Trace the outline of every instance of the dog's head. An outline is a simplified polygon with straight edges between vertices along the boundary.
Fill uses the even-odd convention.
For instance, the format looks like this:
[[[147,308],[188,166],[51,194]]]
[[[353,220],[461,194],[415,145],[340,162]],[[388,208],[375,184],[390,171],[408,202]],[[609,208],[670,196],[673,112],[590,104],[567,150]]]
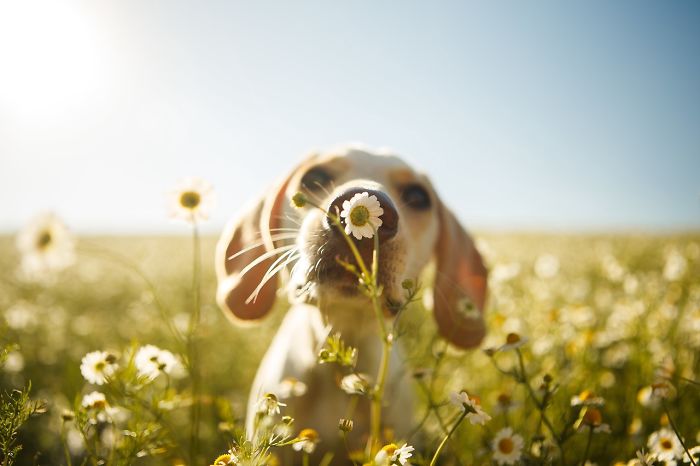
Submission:
[[[353,263],[351,252],[342,235],[321,210],[314,207],[293,208],[289,201],[296,192],[302,192],[316,204],[333,213],[340,212],[343,203],[359,192],[375,196],[383,209],[382,225],[377,231],[379,242],[379,277],[387,312],[405,297],[401,283],[406,279],[416,280],[433,256],[436,261],[435,281],[433,287],[433,312],[441,334],[455,345],[465,348],[477,346],[486,332],[482,316],[486,298],[487,272],[472,240],[449,209],[443,204],[429,180],[395,155],[377,154],[357,149],[347,149],[342,151],[308,157],[265,197],[249,208],[245,214],[229,224],[217,246],[216,261],[219,284],[217,295],[218,302],[236,322],[254,321],[265,316],[274,303],[277,290],[277,273],[291,267],[289,287],[294,299],[329,302],[335,299],[367,299],[359,293],[357,278],[341,266],[338,259]],[[366,263],[370,265],[374,240],[366,238],[353,240]]]

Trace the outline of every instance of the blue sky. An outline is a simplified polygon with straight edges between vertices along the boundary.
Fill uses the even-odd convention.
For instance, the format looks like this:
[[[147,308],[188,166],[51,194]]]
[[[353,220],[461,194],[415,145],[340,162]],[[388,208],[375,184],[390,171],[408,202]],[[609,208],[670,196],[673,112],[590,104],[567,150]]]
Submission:
[[[214,233],[247,202],[310,151],[352,142],[393,149],[430,175],[442,195],[467,225],[477,229],[530,230],[655,230],[700,228],[700,3],[688,1],[549,2],[265,1],[236,2],[27,0],[0,4],[0,194],[0,231],[13,232],[40,210],[55,210],[78,232],[178,232],[184,229],[166,220],[165,194],[181,176],[196,175],[212,181],[218,194],[218,207],[206,230]]]

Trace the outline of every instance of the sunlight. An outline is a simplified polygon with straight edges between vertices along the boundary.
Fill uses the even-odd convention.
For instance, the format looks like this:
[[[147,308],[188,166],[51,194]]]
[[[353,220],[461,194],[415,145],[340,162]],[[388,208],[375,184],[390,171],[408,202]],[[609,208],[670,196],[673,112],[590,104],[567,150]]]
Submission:
[[[19,2],[6,2],[0,5],[0,57],[4,69],[0,76],[0,103],[13,118],[32,124],[51,120],[74,112],[84,106],[105,84],[105,61],[98,47],[100,37],[91,18],[75,5],[62,2],[23,1]]]

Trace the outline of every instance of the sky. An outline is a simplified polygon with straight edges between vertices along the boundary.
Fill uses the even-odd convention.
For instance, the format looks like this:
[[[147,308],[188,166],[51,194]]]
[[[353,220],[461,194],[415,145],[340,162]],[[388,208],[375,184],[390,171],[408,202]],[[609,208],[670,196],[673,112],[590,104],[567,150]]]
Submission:
[[[212,234],[309,152],[351,143],[390,148],[429,175],[445,201],[473,229],[558,231],[683,230],[700,228],[700,3],[691,1],[481,2],[451,1],[286,1],[70,0],[0,0],[0,225],[0,232],[13,233],[39,212],[53,210],[77,233],[186,233],[186,227],[167,218],[167,194],[183,176],[198,176],[211,181],[217,193],[217,208],[204,229]]]

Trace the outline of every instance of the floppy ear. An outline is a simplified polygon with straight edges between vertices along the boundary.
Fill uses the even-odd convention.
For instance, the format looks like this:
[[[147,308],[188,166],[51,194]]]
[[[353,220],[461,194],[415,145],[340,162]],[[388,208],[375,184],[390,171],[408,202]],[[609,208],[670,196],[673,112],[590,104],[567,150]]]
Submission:
[[[439,234],[436,248],[437,266],[434,289],[434,314],[440,333],[449,341],[460,348],[472,348],[479,345],[486,332],[483,316],[487,290],[487,271],[473,241],[452,213],[443,203],[439,201]]]
[[[278,278],[275,274],[259,291],[254,299],[250,298],[277,257],[276,255],[266,258],[248,270],[243,270],[250,264],[261,256],[274,249],[274,243],[271,236],[271,229],[279,228],[285,200],[285,192],[289,181],[288,177],[275,189],[270,191],[269,195],[253,205],[240,217],[230,222],[225,229],[217,244],[215,257],[218,282],[217,301],[220,307],[237,323],[246,322],[262,318],[269,312],[275,302]]]

